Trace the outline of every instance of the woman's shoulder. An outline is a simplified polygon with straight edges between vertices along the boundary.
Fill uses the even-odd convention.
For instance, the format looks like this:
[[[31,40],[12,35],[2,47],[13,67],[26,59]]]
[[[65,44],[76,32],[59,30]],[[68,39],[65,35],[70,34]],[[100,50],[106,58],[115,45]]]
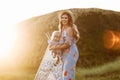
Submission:
[[[77,27],[76,23],[75,25],[74,23],[73,26]]]

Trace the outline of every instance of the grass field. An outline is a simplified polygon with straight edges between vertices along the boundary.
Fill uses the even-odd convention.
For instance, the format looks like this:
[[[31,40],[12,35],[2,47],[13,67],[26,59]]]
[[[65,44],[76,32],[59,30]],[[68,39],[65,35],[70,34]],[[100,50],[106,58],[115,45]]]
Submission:
[[[12,71],[10,72],[4,72],[0,73],[0,80],[34,80],[35,72],[33,74],[33,72],[19,71]],[[114,72],[110,74],[109,73],[104,75],[83,75],[85,76],[81,75],[82,74],[77,71],[76,74],[76,80],[120,80],[120,72]]]
[[[116,61],[108,63],[104,64],[106,65],[97,66],[99,67],[87,68],[88,69],[82,68],[78,68],[77,66],[76,73],[76,80],[120,80],[120,68],[119,70],[120,66],[120,60],[116,60]],[[34,80],[34,79],[36,72],[33,68],[33,70],[31,69],[20,69],[22,70],[14,69],[13,70],[11,69],[9,70],[8,70],[0,72],[0,80]]]
[[[33,80],[35,75],[35,73],[34,73],[30,71],[31,72],[28,72],[24,70],[25,71],[19,70],[8,70],[10,71],[0,72],[0,80]]]
[[[89,68],[85,69],[81,68],[77,68],[76,73],[76,80],[120,80],[120,68],[119,70],[120,66],[120,60],[118,60],[108,63],[105,64],[97,67]]]

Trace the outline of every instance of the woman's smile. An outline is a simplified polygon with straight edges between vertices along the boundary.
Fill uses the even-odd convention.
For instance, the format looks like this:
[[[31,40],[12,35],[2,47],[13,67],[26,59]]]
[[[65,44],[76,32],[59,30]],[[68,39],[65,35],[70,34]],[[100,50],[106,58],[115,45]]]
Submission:
[[[68,17],[65,13],[63,16],[62,14],[61,20],[63,25],[69,24],[68,23]]]

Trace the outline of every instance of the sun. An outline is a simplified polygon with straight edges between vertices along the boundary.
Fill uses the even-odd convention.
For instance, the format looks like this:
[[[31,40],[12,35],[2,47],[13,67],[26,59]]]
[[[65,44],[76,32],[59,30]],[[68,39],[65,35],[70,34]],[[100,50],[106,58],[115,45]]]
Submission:
[[[3,25],[1,26],[0,27],[0,60],[3,61],[6,59],[9,59],[10,55],[11,57],[10,52],[14,46],[16,38],[17,38],[15,28],[13,27],[8,26],[10,27],[4,27]]]

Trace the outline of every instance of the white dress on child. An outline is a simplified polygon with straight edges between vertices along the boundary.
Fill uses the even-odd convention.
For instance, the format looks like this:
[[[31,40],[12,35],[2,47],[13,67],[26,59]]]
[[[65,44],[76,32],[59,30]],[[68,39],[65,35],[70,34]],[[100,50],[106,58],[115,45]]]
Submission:
[[[56,58],[52,58],[54,57],[50,54],[51,52],[48,48],[48,46],[45,53],[45,54],[38,69],[37,73],[34,80],[62,80],[62,61],[60,61],[60,63],[58,65],[54,66],[54,64],[56,60]]]

